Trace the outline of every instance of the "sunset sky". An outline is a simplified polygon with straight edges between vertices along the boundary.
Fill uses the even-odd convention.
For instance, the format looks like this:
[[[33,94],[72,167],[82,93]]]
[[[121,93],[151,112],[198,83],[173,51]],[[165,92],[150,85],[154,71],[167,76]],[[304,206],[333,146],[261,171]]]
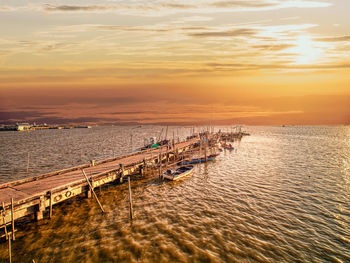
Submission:
[[[87,123],[110,124],[145,123],[202,124],[206,123],[229,124],[233,123],[267,125],[296,124],[350,124],[350,0],[202,0],[192,1],[162,0],[94,1],[90,0],[78,1],[69,0],[51,1],[0,0],[0,124],[22,121],[56,123]]]

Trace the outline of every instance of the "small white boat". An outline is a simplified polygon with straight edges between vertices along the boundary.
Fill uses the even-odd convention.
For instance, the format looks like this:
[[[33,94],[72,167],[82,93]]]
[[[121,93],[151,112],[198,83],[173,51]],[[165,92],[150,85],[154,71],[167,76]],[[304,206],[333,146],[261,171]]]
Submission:
[[[193,173],[194,167],[193,165],[189,165],[187,166],[183,166],[179,168],[174,171],[172,170],[168,170],[164,173],[163,174],[163,178],[166,179],[174,181],[184,177]]]

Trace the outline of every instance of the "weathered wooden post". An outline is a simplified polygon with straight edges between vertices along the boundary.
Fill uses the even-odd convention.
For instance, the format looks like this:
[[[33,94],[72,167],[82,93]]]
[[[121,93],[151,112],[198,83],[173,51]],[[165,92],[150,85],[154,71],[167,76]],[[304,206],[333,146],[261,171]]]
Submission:
[[[92,196],[92,192],[91,188],[89,188],[86,195],[88,197],[86,198],[91,198]],[[92,175],[89,180],[90,184],[93,185],[93,180]]]
[[[11,212],[12,228],[12,235],[14,241],[15,239],[15,233],[14,218],[14,202],[12,197],[11,199]]]
[[[145,172],[146,167],[146,163],[145,156],[142,163],[142,164],[140,168],[140,175],[143,176]]]
[[[151,151],[151,155],[150,160],[151,161],[150,164],[151,169],[150,170],[152,177],[153,175],[154,170],[153,172],[154,169],[154,162],[153,155],[153,151]]]
[[[42,220],[44,216],[45,206],[45,196],[40,196],[40,199],[37,209],[35,216],[35,218],[37,221]]]
[[[160,151],[159,158],[159,180],[161,178],[162,170],[162,154]]]
[[[50,205],[49,218],[51,219],[52,218],[53,200],[52,195],[52,191],[50,191]]]
[[[2,202],[2,209],[3,207],[2,211],[2,215],[4,228],[5,234],[6,239],[8,239],[7,225],[6,218],[6,212],[4,202]]]
[[[119,164],[121,172],[120,179],[120,183],[124,182],[123,181],[124,173],[124,165],[121,163]]]
[[[9,258],[9,262],[11,263],[12,262],[11,247],[11,235],[9,235],[8,238],[8,243],[9,247],[8,245]]]
[[[130,176],[128,176],[128,184],[129,200],[129,212],[130,218],[132,221],[133,217],[133,207],[132,200],[131,189]]]

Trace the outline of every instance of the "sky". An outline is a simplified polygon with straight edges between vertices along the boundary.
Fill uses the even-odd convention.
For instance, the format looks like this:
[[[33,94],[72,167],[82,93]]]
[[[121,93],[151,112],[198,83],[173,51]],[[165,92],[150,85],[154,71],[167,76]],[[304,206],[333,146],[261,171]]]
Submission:
[[[282,125],[335,125],[350,124],[350,0],[200,0],[194,1],[172,0],[117,0],[81,1],[71,0],[49,1],[0,0],[0,124],[22,122],[60,124],[72,123],[101,124],[215,124]]]

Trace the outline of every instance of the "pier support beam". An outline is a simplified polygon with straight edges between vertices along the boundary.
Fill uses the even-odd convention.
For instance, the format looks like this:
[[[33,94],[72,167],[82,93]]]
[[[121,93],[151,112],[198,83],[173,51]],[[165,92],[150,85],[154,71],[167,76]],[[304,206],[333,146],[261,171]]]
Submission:
[[[14,223],[15,225],[14,216],[14,200],[15,199],[11,198],[11,217],[12,225],[11,223],[12,231],[12,237],[14,241],[15,239],[15,227]]]
[[[37,210],[35,214],[35,217],[36,221],[42,220],[44,218],[45,204],[45,197],[43,196],[40,197],[40,202],[39,202]]]
[[[121,163],[119,164],[121,172],[120,175],[120,183],[124,182],[123,181],[124,173],[124,165]]]
[[[131,191],[130,176],[128,176],[128,185],[129,201],[129,212],[130,218],[132,221],[133,217],[133,205]]]
[[[49,194],[50,200],[49,215],[50,220],[52,217],[53,203],[52,192],[51,190]]]
[[[91,189],[87,190],[86,194],[86,198],[91,198],[92,196],[91,190],[89,190]]]

